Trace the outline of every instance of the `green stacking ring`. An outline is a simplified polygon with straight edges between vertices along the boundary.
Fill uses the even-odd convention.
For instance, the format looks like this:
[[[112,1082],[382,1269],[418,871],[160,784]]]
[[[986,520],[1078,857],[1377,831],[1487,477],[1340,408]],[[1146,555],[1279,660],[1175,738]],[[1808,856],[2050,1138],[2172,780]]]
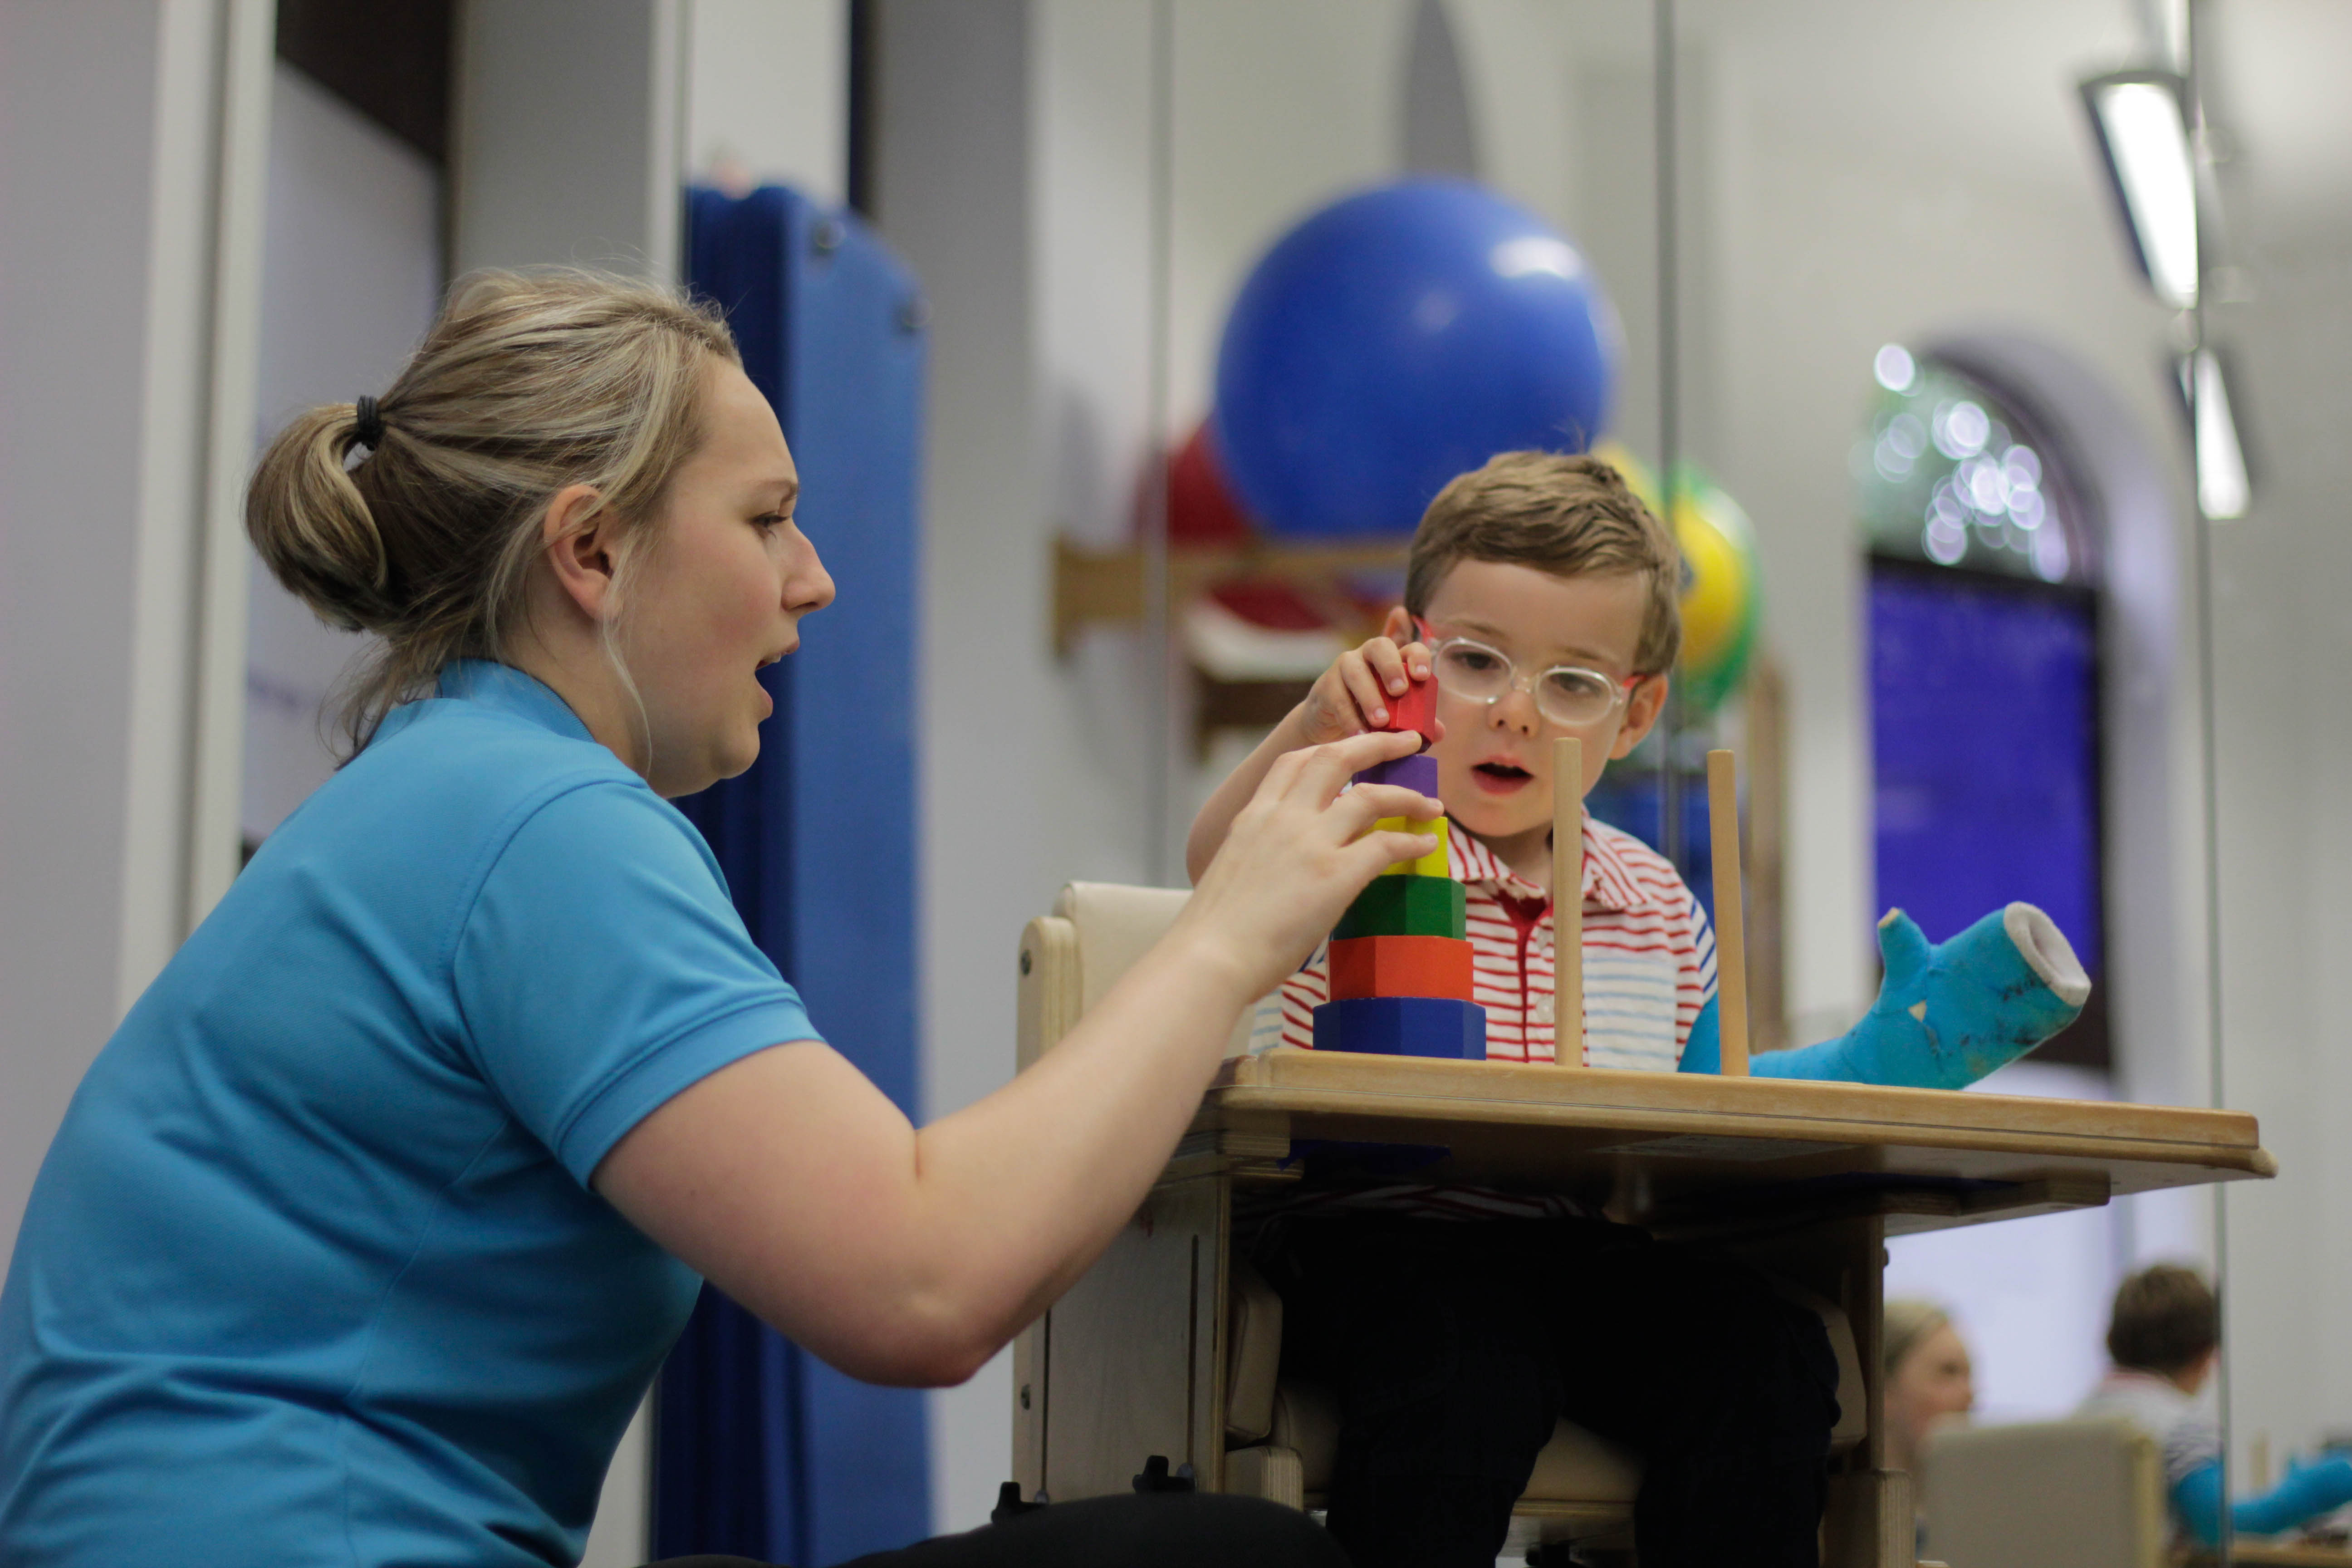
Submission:
[[[1335,939],[1382,936],[1436,936],[1463,941],[1466,934],[1465,886],[1451,879],[1418,876],[1377,876],[1349,906],[1332,933]]]

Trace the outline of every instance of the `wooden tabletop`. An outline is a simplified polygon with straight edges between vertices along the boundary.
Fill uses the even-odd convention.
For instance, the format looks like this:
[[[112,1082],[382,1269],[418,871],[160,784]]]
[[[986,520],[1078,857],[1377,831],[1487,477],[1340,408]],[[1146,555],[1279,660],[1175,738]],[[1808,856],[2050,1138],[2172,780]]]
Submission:
[[[1743,1207],[1874,1202],[1903,1231],[2084,1206],[2136,1192],[2276,1174],[2252,1115],[2222,1110],[1818,1082],[1315,1052],[1286,1047],[1228,1061],[1209,1092],[1178,1161],[1217,1156],[1251,1162],[1250,1174],[1284,1180],[1310,1160],[1358,1161],[1377,1171],[1559,1191],[1645,1219],[1733,1220]]]

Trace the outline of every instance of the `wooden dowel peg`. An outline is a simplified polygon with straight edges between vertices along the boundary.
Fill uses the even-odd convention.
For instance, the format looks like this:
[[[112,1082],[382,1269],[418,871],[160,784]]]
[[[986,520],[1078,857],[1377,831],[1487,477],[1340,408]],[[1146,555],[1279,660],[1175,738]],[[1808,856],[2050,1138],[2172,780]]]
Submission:
[[[1581,741],[1576,737],[1559,737],[1554,742],[1554,798],[1552,853],[1552,883],[1554,919],[1554,978],[1553,1008],[1556,1065],[1564,1068],[1584,1067],[1583,947],[1581,884],[1583,879]]]
[[[1720,1071],[1724,1076],[1749,1076],[1749,1040],[1736,759],[1730,750],[1717,749],[1707,752],[1707,780],[1717,960]]]

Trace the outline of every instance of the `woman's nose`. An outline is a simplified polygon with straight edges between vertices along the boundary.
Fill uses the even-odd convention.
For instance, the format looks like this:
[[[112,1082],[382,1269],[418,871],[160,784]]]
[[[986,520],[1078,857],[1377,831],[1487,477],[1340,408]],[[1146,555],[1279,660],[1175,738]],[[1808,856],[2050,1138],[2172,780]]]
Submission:
[[[786,607],[796,615],[805,615],[823,609],[835,601],[836,586],[812,544],[809,548],[805,563],[788,575],[785,585]]]

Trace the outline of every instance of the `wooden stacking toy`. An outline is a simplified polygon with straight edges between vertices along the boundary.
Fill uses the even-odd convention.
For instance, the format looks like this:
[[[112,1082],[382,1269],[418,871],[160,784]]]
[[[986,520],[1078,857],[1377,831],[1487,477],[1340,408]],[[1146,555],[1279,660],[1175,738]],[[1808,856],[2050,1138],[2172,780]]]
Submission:
[[[1329,1001],[1314,1010],[1314,1041],[1318,1049],[1485,1060],[1486,1013],[1473,999],[1473,952],[1466,939],[1465,888],[1451,877],[1446,819],[1425,823],[1401,817],[1380,820],[1377,828],[1435,835],[1436,849],[1375,878],[1342,916],[1328,945]],[[1438,789],[1435,760],[1425,752],[1359,773],[1357,783],[1399,784],[1434,798]],[[1433,682],[1423,681],[1392,708],[1391,730],[1412,730],[1433,741]]]

